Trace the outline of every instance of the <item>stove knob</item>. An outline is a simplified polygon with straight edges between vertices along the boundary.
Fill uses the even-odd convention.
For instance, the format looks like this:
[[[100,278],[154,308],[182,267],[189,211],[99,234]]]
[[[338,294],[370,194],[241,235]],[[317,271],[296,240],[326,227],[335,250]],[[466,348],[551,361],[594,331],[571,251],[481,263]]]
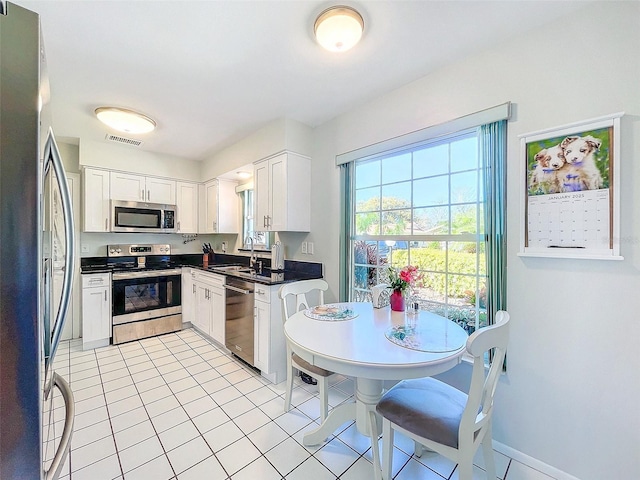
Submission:
[[[122,250],[119,248],[117,248],[116,251],[116,253],[120,254]]]

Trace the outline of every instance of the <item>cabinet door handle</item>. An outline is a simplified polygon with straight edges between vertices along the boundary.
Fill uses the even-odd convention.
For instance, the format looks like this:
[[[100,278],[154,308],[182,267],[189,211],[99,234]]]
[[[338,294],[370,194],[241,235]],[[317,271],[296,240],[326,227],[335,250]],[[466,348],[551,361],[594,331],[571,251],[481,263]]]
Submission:
[[[196,289],[195,285],[196,284],[192,285],[192,293],[194,294],[196,293]]]
[[[107,292],[105,289],[104,293],[104,297],[105,297],[104,299],[106,303],[107,300]]]
[[[150,190],[147,190],[147,201],[150,201]]]
[[[177,231],[180,231],[180,221],[178,221],[177,224]]]
[[[141,197],[144,202],[145,199],[145,193],[144,189],[141,189]]]
[[[108,218],[105,218],[105,231],[108,231]]]

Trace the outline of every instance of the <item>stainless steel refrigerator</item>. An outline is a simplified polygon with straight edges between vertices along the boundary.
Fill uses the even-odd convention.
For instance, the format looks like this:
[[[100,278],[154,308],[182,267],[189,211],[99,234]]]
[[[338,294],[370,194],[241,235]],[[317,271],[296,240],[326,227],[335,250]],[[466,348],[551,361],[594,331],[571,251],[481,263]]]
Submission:
[[[48,83],[38,15],[11,3],[0,3],[0,303],[0,476],[1,480],[26,479],[56,479],[69,451],[74,416],[73,395],[66,381],[54,371],[53,365],[69,305],[74,267],[74,241],[70,197],[63,167],[53,134],[47,123]],[[53,293],[52,272],[60,267],[64,269],[61,294]]]

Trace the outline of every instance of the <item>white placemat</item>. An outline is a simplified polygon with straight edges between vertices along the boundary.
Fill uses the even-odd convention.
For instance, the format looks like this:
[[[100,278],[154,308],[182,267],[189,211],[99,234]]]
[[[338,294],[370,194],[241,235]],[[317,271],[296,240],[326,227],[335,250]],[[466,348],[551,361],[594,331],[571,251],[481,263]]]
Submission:
[[[462,347],[466,341],[467,336],[457,335],[447,336],[442,333],[432,331],[428,328],[412,327],[402,325],[389,328],[385,333],[386,338],[395,344],[405,348],[426,352],[435,353],[441,353],[455,351]]]
[[[317,320],[324,321],[341,321],[353,319],[358,316],[358,314],[344,305],[334,304],[326,304],[307,309],[304,312],[307,317]]]

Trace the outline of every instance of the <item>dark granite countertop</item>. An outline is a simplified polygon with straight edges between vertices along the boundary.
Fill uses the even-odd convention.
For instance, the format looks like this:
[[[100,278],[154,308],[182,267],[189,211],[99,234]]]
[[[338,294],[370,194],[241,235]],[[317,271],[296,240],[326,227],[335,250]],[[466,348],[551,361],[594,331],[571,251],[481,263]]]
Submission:
[[[186,255],[158,256],[150,256],[146,258],[146,264],[144,268],[136,268],[136,257],[121,257],[117,258],[105,257],[87,257],[81,258],[81,270],[82,274],[101,273],[141,270],[153,270],[186,267],[194,268],[219,275],[230,276],[266,285],[274,285],[310,279],[323,278],[322,264],[318,263],[285,260],[285,269],[281,271],[270,271],[270,259],[260,259],[263,263],[262,272],[256,273],[216,270],[217,267],[233,265],[238,265],[248,267],[249,258],[245,256],[215,254],[214,261],[203,267],[203,256],[199,254],[188,254]]]

